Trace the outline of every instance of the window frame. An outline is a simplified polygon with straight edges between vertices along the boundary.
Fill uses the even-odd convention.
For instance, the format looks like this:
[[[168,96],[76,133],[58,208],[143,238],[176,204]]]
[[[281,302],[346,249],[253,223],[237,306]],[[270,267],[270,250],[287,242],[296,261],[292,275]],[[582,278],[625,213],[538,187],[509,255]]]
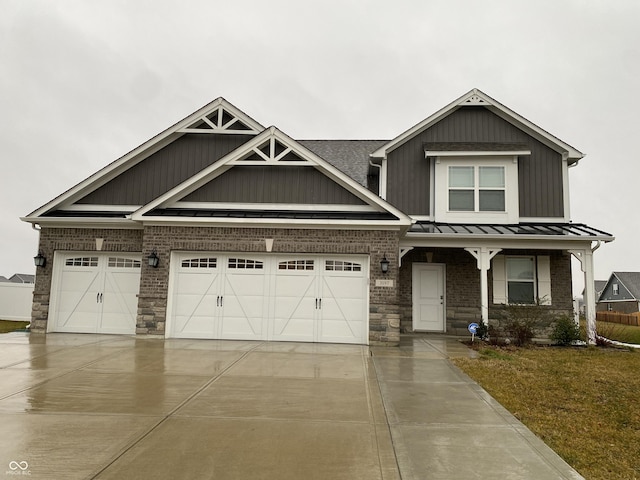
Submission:
[[[441,156],[435,157],[434,166],[434,193],[432,214],[435,221],[449,223],[490,223],[503,224],[518,223],[520,218],[519,205],[518,176],[518,155],[499,155],[473,155]],[[449,167],[473,167],[474,177],[474,203],[473,210],[451,210],[449,192],[453,190],[471,190],[471,188],[458,187],[450,187],[450,172]],[[479,187],[480,167],[502,167],[504,175],[504,187]],[[479,199],[481,190],[487,191],[496,190],[504,192],[504,211],[486,210],[480,210],[480,203]]]

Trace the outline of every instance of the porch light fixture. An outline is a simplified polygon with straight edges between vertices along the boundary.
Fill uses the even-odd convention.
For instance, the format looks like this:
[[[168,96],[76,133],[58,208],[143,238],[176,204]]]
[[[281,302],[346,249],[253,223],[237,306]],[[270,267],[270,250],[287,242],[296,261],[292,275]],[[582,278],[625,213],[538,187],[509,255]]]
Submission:
[[[159,264],[159,257],[157,256],[157,252],[155,248],[148,257],[148,265],[153,268],[157,268]]]
[[[388,273],[390,261],[386,259],[386,254],[385,254],[380,262],[381,272],[384,274]]]
[[[44,267],[46,264],[46,258],[40,250],[37,255],[34,258],[34,263],[36,267]]]

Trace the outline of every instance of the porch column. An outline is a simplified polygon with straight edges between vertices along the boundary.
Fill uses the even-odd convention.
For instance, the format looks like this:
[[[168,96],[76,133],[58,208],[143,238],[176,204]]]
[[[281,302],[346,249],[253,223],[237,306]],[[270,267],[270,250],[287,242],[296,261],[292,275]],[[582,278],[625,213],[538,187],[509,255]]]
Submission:
[[[570,250],[571,254],[580,261],[581,269],[584,274],[584,298],[587,340],[588,345],[596,345],[596,313],[595,290],[594,279],[593,252],[600,246],[600,242],[593,248],[587,248],[583,250]]]
[[[481,312],[482,320],[485,325],[488,325],[488,307],[489,303],[488,292],[488,271],[490,268],[491,259],[502,250],[501,248],[479,247],[469,247],[464,249],[476,258],[477,262],[477,267],[480,271],[481,303]]]

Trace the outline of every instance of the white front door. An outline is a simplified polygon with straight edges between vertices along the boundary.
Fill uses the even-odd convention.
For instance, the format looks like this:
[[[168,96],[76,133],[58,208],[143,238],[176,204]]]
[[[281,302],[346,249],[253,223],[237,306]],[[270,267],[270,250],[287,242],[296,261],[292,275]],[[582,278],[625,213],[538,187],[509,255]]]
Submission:
[[[52,285],[52,307],[48,330],[58,332],[81,333],[134,334],[135,330],[137,310],[137,296],[139,289],[141,258],[139,254],[127,254],[123,253],[101,254],[96,252],[86,253],[66,253],[57,253],[54,262],[54,275]]]
[[[444,282],[444,265],[436,264],[427,264],[413,263],[412,288],[413,314],[413,330],[420,331],[445,332],[445,327]]]

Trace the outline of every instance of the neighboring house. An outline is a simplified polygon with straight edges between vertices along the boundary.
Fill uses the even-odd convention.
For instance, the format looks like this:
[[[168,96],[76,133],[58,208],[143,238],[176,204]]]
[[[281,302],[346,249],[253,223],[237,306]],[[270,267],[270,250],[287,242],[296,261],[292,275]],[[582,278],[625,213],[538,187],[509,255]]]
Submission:
[[[35,283],[35,275],[29,274],[13,274],[8,280],[9,282],[16,283],[27,284],[31,284]]]
[[[597,305],[599,299],[601,294],[605,287],[607,282],[606,280],[595,280],[594,283],[595,301]],[[581,292],[582,297],[577,297],[573,300],[577,302],[576,312],[583,315],[585,314],[585,309],[584,298],[586,294],[586,289],[583,289],[582,294]]]
[[[9,282],[9,281],[6,277],[2,276],[0,276],[0,282]]]
[[[40,226],[39,256],[47,261],[37,272],[32,323],[33,331],[150,334],[172,337],[355,343],[397,345],[400,330],[465,333],[470,321],[489,321],[505,304],[542,302],[558,312],[572,311],[570,255],[580,260],[585,276],[590,324],[595,325],[592,242],[612,241],[612,235],[570,220],[568,168],[577,165],[583,154],[480,91],[474,89],[390,141],[294,140],[275,127],[266,128],[220,97],[22,219]]]
[[[640,272],[613,272],[606,284],[598,300],[597,311],[613,311],[623,313],[632,313],[640,311]]]

